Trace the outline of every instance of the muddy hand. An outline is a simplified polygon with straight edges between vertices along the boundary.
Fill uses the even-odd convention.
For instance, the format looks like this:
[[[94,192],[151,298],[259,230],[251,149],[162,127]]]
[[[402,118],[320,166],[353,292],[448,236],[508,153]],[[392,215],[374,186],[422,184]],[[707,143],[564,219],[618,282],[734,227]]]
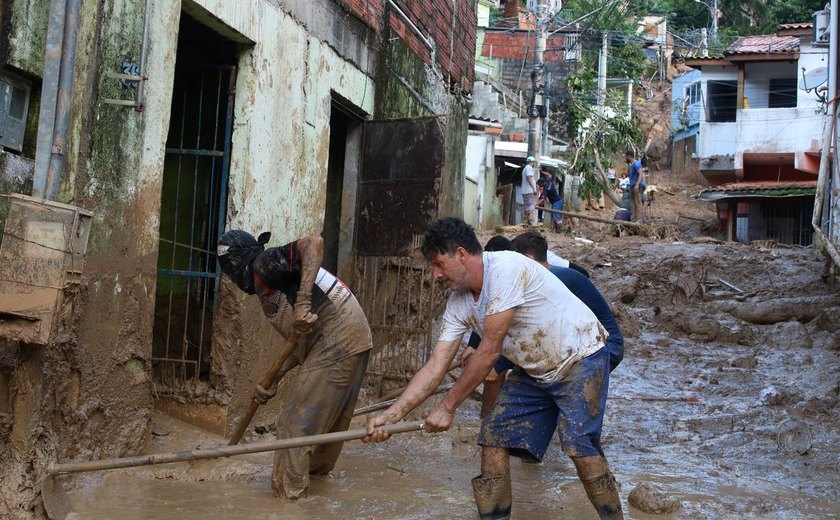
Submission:
[[[435,432],[441,432],[449,430],[452,424],[454,413],[451,413],[445,409],[442,405],[437,405],[424,420],[424,431],[432,433]]]
[[[366,426],[367,428],[368,435],[362,439],[362,443],[376,443],[385,441],[390,438],[390,434],[384,431],[378,430],[376,429],[387,424],[391,424],[394,422],[393,418],[387,415],[382,415],[370,419]]]
[[[294,307],[294,322],[293,326],[296,332],[300,334],[306,334],[310,332],[313,324],[317,321],[318,315],[311,312],[311,292],[298,291],[296,301]]]
[[[466,347],[461,354],[460,359],[462,367],[466,367],[467,365],[468,360],[470,356],[475,353],[475,349],[472,347]]]

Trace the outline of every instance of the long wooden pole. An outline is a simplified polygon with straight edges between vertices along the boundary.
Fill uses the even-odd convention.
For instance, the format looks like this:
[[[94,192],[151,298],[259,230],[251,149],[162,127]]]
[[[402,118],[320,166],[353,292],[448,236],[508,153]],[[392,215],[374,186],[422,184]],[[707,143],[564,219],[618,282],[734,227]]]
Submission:
[[[229,444],[231,446],[238,444],[245,432],[259,407],[264,401],[259,389],[260,387],[265,390],[270,391],[276,386],[279,381],[278,374],[285,362],[294,350],[300,337],[298,333],[292,332],[286,341],[281,351],[275,359],[272,365],[259,381],[259,387],[256,388],[248,408],[230,439]]]
[[[270,451],[361,439],[367,435],[367,428],[358,428],[348,431],[252,443],[235,446],[222,446],[206,449],[163,453],[121,458],[66,463],[60,464],[52,463],[46,468],[49,476],[61,474],[87,472],[188,461],[219,458],[238,455]],[[422,430],[423,421],[413,421],[382,426],[377,429],[392,434]]]
[[[571,212],[546,208],[541,208],[541,210],[545,212],[559,214],[565,216],[584,219],[602,223],[610,224],[621,225],[631,228],[638,229],[642,229],[642,224],[635,222],[631,222],[592,216],[575,212]]]

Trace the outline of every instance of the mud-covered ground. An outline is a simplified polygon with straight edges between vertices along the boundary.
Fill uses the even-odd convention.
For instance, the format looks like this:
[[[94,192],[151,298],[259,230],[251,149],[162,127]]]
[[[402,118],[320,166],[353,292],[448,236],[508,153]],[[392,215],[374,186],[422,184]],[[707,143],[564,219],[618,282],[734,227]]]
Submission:
[[[788,248],[768,243],[749,246],[716,243],[698,237],[715,235],[712,207],[688,199],[698,187],[666,186],[652,211],[653,226],[640,236],[617,236],[612,226],[579,221],[548,235],[553,251],[587,267],[616,312],[626,338],[626,358],[612,375],[604,434],[604,447],[620,485],[626,518],[656,518],[628,505],[627,495],[640,484],[651,483],[682,508],[661,518],[840,518],[840,373],[840,295],[823,278],[824,264],[810,248]],[[330,518],[389,519],[476,518],[469,480],[478,473],[478,402],[469,400],[457,414],[452,431],[442,434],[403,434],[377,446],[348,443],[335,471],[329,477],[313,481],[309,498],[293,502],[275,500],[270,488],[271,456],[260,454],[224,460],[115,471],[66,479],[77,518],[164,519],[205,518],[279,519]],[[597,518],[569,462],[554,442],[542,465],[513,463],[514,518]],[[156,414],[153,452],[224,444],[224,440]]]

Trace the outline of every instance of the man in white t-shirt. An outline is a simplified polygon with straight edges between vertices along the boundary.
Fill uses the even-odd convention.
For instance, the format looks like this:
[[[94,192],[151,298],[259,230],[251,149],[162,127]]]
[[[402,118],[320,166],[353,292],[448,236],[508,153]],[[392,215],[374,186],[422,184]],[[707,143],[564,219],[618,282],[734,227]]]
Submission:
[[[471,227],[461,219],[445,218],[431,224],[420,249],[433,268],[433,276],[451,290],[440,335],[428,362],[419,370],[397,401],[381,415],[369,420],[367,442],[381,442],[390,436],[374,428],[398,421],[427,399],[442,381],[467,332],[477,332],[482,341],[450,391],[425,419],[425,431],[436,432],[450,429],[456,409],[484,379],[502,354],[515,365],[488,415],[483,419],[478,441],[482,448],[481,475],[472,480],[475,497],[481,519],[509,519],[512,500],[509,455],[541,460],[556,429],[564,452],[572,459],[589,498],[601,518],[623,519],[616,483],[601,449],[600,438],[609,379],[609,355],[604,344],[608,334],[592,311],[551,272],[525,256],[509,251],[484,253]]]
[[[530,226],[536,224],[535,213],[537,194],[537,189],[535,177],[535,169],[536,161],[533,156],[528,156],[526,165],[523,169],[521,176],[521,191],[523,198],[523,208],[524,216],[523,221]]]

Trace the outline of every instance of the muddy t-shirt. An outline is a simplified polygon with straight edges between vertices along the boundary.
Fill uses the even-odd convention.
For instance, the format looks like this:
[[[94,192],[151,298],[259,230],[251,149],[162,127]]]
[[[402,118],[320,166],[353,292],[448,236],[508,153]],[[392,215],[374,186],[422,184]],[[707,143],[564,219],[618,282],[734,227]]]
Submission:
[[[312,289],[312,312],[319,316],[312,329],[293,356],[299,360],[303,370],[311,370],[323,367],[372,348],[371,333],[365,316],[356,298],[344,283],[325,269],[320,268]],[[301,261],[295,242],[286,245],[265,250],[254,262],[254,273],[255,285],[264,313],[271,324],[286,338],[291,333],[294,316],[293,308],[301,280]]]
[[[470,291],[453,291],[447,304],[440,337],[444,341],[456,341],[469,331],[474,331],[483,336],[485,317],[514,308],[515,312],[501,354],[540,382],[560,381],[574,363],[594,353],[604,346],[608,334],[592,311],[579,299],[552,273],[541,265],[516,252],[483,252],[483,286],[477,302]]]

